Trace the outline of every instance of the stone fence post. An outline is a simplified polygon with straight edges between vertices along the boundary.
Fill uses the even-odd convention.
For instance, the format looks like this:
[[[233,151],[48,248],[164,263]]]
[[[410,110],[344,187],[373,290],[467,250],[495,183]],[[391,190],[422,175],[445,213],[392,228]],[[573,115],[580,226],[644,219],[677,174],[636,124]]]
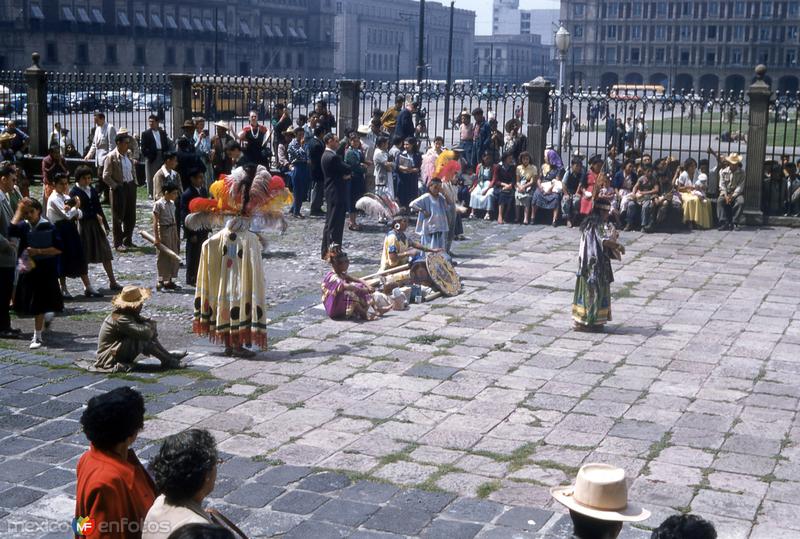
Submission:
[[[547,141],[547,135],[550,125],[550,94],[553,86],[542,77],[538,77],[532,81],[524,85],[528,93],[527,128],[527,150],[532,158],[532,162],[541,168],[543,156]]]
[[[25,70],[24,75],[26,83],[27,99],[27,126],[29,139],[29,151],[32,155],[41,156],[46,154],[48,150],[47,101],[47,91],[46,72],[39,66],[40,54],[35,51],[32,55],[33,64]]]
[[[340,138],[346,136],[347,132],[353,130],[357,129],[359,118],[359,108],[361,84],[360,80],[343,79],[338,81],[339,89],[339,97],[337,127],[337,133]]]
[[[172,88],[171,92],[172,114],[172,134],[173,140],[175,140],[183,134],[182,128],[184,121],[192,119],[192,83],[193,75],[181,73],[174,73],[169,75]]]
[[[771,88],[764,78],[767,68],[763,65],[758,65],[755,69],[756,79],[750,86],[748,90],[749,102],[749,118],[745,172],[746,177],[744,214],[745,222],[750,225],[764,225],[764,217],[761,206],[764,169],[766,158],[767,134]]]

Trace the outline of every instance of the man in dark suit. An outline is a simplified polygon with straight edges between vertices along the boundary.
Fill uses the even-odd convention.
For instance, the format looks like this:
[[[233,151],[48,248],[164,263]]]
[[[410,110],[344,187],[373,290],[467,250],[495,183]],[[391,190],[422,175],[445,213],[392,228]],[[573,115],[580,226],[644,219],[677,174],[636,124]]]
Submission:
[[[185,227],[186,216],[190,214],[189,205],[194,198],[208,198],[208,192],[204,185],[205,179],[203,171],[199,169],[193,169],[189,171],[190,179],[190,184],[181,195],[180,206],[181,223],[184,230],[184,237],[186,241],[186,276],[185,283],[191,286],[195,286],[200,258],[201,249],[203,244],[209,235],[209,231],[205,230],[190,230]]]
[[[401,136],[403,140],[416,136],[416,131],[413,120],[413,115],[416,110],[416,103],[409,101],[397,117],[397,121],[394,133],[397,136]]]
[[[324,260],[330,244],[334,243],[341,246],[342,242],[346,213],[349,204],[348,193],[348,184],[351,172],[349,167],[345,165],[342,159],[336,152],[339,143],[338,136],[328,132],[324,137],[325,149],[321,161],[321,168],[324,175],[325,194],[327,206],[326,222],[323,233],[321,251]]]
[[[322,205],[324,200],[324,176],[321,166],[321,160],[325,149],[325,145],[322,138],[325,134],[325,128],[319,125],[314,129],[313,136],[308,143],[308,151],[310,171],[313,189],[312,193],[310,211],[310,216],[324,216],[325,214],[322,209]]]
[[[146,183],[148,191],[148,196],[152,199],[158,198],[159,193],[154,193],[153,189],[153,177],[163,164],[163,154],[171,149],[171,142],[166,132],[159,124],[159,117],[155,114],[151,114],[148,119],[148,129],[142,132],[140,138],[141,153],[145,158],[145,163]]]

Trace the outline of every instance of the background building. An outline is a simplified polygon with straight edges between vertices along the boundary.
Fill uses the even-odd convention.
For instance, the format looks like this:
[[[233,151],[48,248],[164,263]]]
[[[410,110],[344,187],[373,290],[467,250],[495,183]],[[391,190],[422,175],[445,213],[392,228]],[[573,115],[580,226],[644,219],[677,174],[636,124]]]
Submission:
[[[520,33],[520,19],[519,0],[493,0],[492,31],[492,35],[510,35]]]
[[[411,0],[337,0],[334,27],[335,44],[334,67],[337,76],[374,80],[396,80],[399,66],[399,79],[416,79],[416,69],[418,58],[419,3]],[[425,60],[427,67],[426,78],[438,80],[446,79],[449,27],[449,7],[429,0],[426,4],[425,23]],[[456,8],[454,18],[453,57],[452,70],[453,79],[468,79],[472,77],[472,55],[475,26],[475,12]]]
[[[548,76],[551,70],[550,47],[541,44],[541,36],[529,34],[475,36],[475,47],[476,78],[479,82],[488,83],[494,83],[515,84],[527,82],[540,75]]]
[[[560,11],[557,9],[532,9],[528,10],[519,10],[519,32],[523,34],[537,34],[541,36],[542,45],[554,46],[554,35],[558,28],[560,16]]]
[[[0,50],[0,69],[18,69],[30,66],[31,52],[40,51],[44,69],[63,71],[106,72],[111,71],[215,73],[244,75],[329,77],[333,75],[333,31],[330,25],[334,12],[333,0],[194,0],[190,2],[171,0],[4,0],[5,13],[1,13],[3,46]]]
[[[754,66],[765,63],[773,87],[781,91],[798,91],[798,49],[800,45],[800,2],[796,1],[635,1],[561,0],[561,18],[572,35],[572,46],[567,55],[567,79],[570,83],[605,87],[619,83],[654,83],[678,90],[743,90],[752,78]]]

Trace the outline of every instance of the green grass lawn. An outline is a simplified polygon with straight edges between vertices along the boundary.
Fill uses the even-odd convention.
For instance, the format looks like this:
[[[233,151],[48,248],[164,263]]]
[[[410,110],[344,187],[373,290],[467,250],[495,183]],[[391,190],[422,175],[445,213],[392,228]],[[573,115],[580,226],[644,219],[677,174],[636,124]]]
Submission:
[[[675,117],[649,123],[649,131],[657,137],[662,133],[666,134],[695,135],[709,135],[716,136],[725,131],[733,132],[740,131],[747,134],[749,117],[745,117],[732,123],[718,120],[710,121],[706,118],[691,120],[685,118]],[[772,123],[768,124],[768,137],[767,144],[771,146],[795,145],[800,135],[800,129],[794,119],[788,122]]]

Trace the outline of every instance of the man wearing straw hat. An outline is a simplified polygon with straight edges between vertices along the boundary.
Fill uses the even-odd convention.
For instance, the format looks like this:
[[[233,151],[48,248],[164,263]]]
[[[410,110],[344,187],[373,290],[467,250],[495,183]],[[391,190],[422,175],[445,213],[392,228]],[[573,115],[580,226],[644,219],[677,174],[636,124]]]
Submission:
[[[586,464],[580,468],[574,485],[562,487],[554,487],[549,491],[555,500],[568,508],[573,525],[573,536],[578,539],[614,539],[619,536],[624,522],[642,522],[651,516],[649,511],[636,505],[629,503],[627,499],[627,485],[624,469],[605,464]]]
[[[162,368],[167,369],[182,368],[181,359],[187,355],[186,351],[172,352],[165,349],[158,339],[156,322],[143,317],[141,313],[145,300],[150,297],[150,290],[130,285],[124,287],[122,291],[112,299],[113,312],[106,317],[100,329],[95,363],[89,370],[104,372],[126,372],[134,369],[136,358],[140,355],[149,355],[161,361]]]
[[[718,218],[720,223],[719,231],[738,229],[740,220],[743,212],[744,200],[745,175],[742,169],[742,156],[737,153],[731,153],[724,159],[728,166],[719,172],[719,195],[717,205]]]
[[[216,180],[220,174],[226,174],[231,173],[232,165],[226,153],[225,148],[228,143],[235,141],[234,137],[230,135],[230,125],[225,120],[221,120],[214,123],[217,132],[211,141],[211,147],[210,158],[213,171],[213,180]]]

